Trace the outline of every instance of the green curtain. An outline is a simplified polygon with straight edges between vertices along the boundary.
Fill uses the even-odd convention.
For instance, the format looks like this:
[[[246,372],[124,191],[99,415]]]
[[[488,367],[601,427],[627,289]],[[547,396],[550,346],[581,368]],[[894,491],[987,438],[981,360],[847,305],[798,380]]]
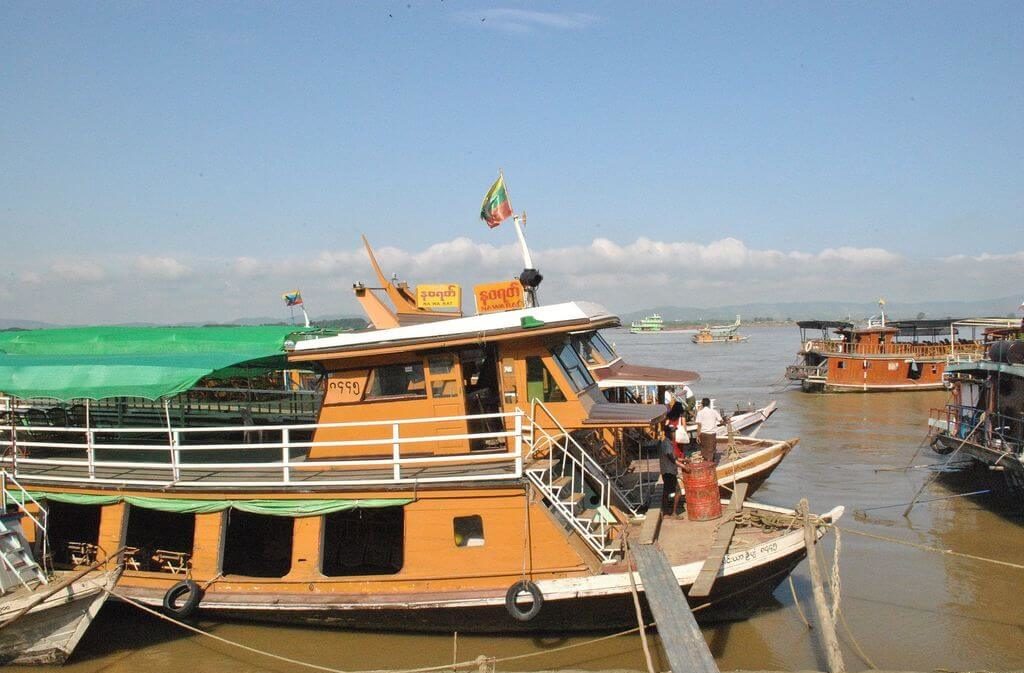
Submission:
[[[274,500],[270,499],[242,500],[211,500],[110,495],[77,494],[28,491],[34,499],[80,505],[109,505],[124,502],[136,507],[183,514],[198,514],[219,512],[231,508],[249,513],[256,514],[297,518],[322,515],[359,508],[375,508],[403,506],[413,502],[411,498]],[[18,502],[12,493],[8,492],[8,503]]]

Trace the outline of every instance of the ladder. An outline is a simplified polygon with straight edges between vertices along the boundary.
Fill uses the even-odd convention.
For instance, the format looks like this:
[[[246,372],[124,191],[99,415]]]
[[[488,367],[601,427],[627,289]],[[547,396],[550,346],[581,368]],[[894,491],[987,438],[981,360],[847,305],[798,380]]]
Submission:
[[[633,516],[639,516],[626,497],[602,467],[560,423],[540,401],[535,400],[524,425],[523,440],[526,445],[526,464],[523,473],[543,495],[550,509],[570,528],[576,532],[605,563],[613,562],[621,557],[621,523],[612,509],[613,504]],[[537,422],[537,412],[543,412],[555,427],[554,434]]]
[[[5,470],[0,470],[0,508],[4,513],[0,515],[0,593],[6,593],[20,585],[30,590],[41,584],[48,584],[46,572],[35,559],[30,544],[25,537],[21,525],[22,516],[27,516],[35,525],[42,537],[44,558],[46,553],[46,532],[44,524],[25,508],[26,501],[31,501],[37,505],[44,521],[46,517],[45,510]],[[5,512],[9,503],[18,505],[18,511],[10,514]],[[13,484],[15,491],[9,489]]]

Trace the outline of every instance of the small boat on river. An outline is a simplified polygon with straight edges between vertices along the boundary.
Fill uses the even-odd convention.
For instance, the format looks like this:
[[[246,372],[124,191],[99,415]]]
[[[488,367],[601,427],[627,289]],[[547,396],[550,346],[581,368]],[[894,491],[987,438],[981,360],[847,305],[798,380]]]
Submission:
[[[33,496],[25,511],[47,509],[50,548],[55,566],[72,570],[104,557],[105,550],[127,548],[118,594],[176,613],[369,629],[462,632],[615,630],[635,623],[624,540],[639,535],[648,514],[630,501],[596,457],[626,430],[650,430],[662,421],[665,406],[609,402],[569,338],[571,334],[620,326],[619,319],[593,303],[571,302],[338,335],[304,327],[79,328],[0,334],[0,380],[6,411],[0,426],[1,465]],[[804,534],[792,510],[745,502],[707,598],[695,607],[698,619],[735,618],[765,599],[805,555]],[[708,560],[720,521],[666,519],[655,533],[683,595]],[[817,540],[843,512],[838,508],[813,520]]]
[[[699,344],[722,343],[736,343],[745,341],[749,338],[745,335],[738,334],[738,330],[741,325],[741,318],[738,314],[734,323],[727,325],[718,325],[716,326],[706,325],[691,337],[693,342]]]
[[[991,474],[999,474],[1018,496],[1024,495],[1024,329],[1019,321],[1003,319],[976,319],[958,325],[985,329],[987,353],[983,358],[950,363],[946,369],[944,377],[951,390],[951,402],[941,409],[933,409],[929,419],[932,449],[942,455],[957,453],[970,459]]]

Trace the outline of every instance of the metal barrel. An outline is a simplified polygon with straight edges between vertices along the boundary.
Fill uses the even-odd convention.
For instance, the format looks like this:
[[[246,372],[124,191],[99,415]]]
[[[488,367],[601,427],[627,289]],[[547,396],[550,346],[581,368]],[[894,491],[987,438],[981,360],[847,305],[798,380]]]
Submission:
[[[699,461],[690,463],[689,472],[684,472],[683,477],[685,493],[685,505],[688,519],[696,521],[706,521],[721,517],[722,511],[717,475],[716,464],[712,461]]]

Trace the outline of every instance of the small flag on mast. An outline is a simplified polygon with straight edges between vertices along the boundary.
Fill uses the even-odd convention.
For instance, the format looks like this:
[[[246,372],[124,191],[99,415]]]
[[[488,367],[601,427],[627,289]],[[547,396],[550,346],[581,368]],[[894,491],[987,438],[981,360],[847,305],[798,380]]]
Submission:
[[[285,302],[286,306],[292,307],[293,306],[303,305],[303,300],[301,296],[301,292],[298,290],[293,290],[293,291],[283,294],[282,297]]]
[[[504,220],[511,216],[513,212],[507,193],[502,173],[490,188],[484,198],[481,209],[480,218],[492,228],[496,227]]]

